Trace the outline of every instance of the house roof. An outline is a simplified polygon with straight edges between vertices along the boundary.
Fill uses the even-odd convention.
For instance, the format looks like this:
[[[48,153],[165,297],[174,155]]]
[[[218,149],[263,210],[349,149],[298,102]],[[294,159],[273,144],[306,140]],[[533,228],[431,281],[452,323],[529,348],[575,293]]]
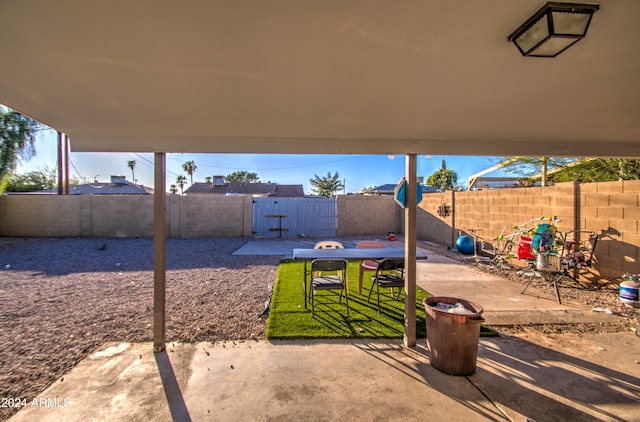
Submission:
[[[72,151],[388,154],[614,156],[640,157],[640,54],[634,54],[640,40],[640,0],[601,0],[585,38],[555,58],[524,58],[506,38],[541,6],[541,0],[430,0],[402,2],[383,0],[371,7],[360,2],[330,0],[315,2],[288,0],[245,3],[231,0],[166,2],[152,0],[93,2],[73,0],[25,0],[1,2],[0,39],[11,40],[2,47],[6,59],[0,68],[0,102],[69,135]]]
[[[276,192],[275,196],[280,197],[304,197],[304,190],[302,185],[276,185]]]
[[[304,197],[303,185],[281,185],[274,183],[264,183],[260,182],[254,183],[230,182],[223,185],[218,185],[211,183],[196,182],[184,191],[185,194],[215,194],[219,195],[240,194],[285,197]]]
[[[148,195],[153,194],[153,189],[142,185],[130,184],[117,184],[98,182],[96,183],[85,184],[74,186],[70,186],[70,190],[69,194],[74,195]],[[58,194],[58,189],[56,188],[34,192],[31,193],[35,194]]]

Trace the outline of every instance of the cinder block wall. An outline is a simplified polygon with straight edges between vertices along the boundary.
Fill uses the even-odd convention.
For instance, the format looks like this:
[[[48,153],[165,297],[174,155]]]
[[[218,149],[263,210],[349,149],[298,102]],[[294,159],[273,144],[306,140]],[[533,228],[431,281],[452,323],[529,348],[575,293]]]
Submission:
[[[592,281],[607,279],[626,273],[640,273],[640,207],[640,180],[584,184],[576,183],[562,183],[552,187],[521,188],[450,193],[440,193],[425,195],[418,214],[418,237],[453,247],[459,235],[469,234],[474,228],[484,239],[493,240],[505,229],[505,233],[510,233],[514,225],[521,225],[526,221],[544,216],[549,217],[557,216],[561,221],[555,224],[562,233],[572,230],[590,230],[602,236],[596,247],[596,261],[594,268],[581,272],[585,279]],[[452,206],[452,215],[445,217],[438,216],[438,207],[443,204]]]
[[[468,234],[472,228],[483,237],[489,239],[495,238],[506,228],[505,233],[511,232],[514,225],[520,226],[531,219],[543,217],[557,217],[561,220],[555,224],[561,232],[576,229],[575,210],[575,198],[574,193],[577,186],[572,183],[566,183],[551,187],[522,188],[460,192],[455,193],[456,211],[455,228],[463,234]]]
[[[595,249],[598,260],[597,268],[603,276],[611,277],[626,273],[640,273],[640,234],[639,230],[640,210],[640,180],[631,181],[585,184],[580,184],[580,211],[577,217],[582,227],[587,230],[591,230],[604,235]]]
[[[55,195],[25,195],[0,195],[0,235],[4,236],[117,237],[153,237],[153,214],[154,200],[153,196],[116,195],[112,196],[86,195],[59,196]],[[168,237],[251,237],[253,233],[253,202],[250,196],[188,196],[168,195],[166,205],[166,221]],[[338,197],[338,234],[342,236],[358,234],[378,234],[393,231],[399,234],[402,230],[402,209],[396,205],[391,197],[367,197],[350,195]]]
[[[446,192],[442,193],[432,193],[423,195],[423,199],[418,207],[417,214],[417,238],[433,242],[451,247],[455,242],[454,234],[455,228],[453,222],[455,209],[454,204],[455,197],[453,192]],[[449,215],[440,215],[438,211],[440,206],[444,206],[448,207]]]
[[[83,208],[85,201],[80,196],[68,197],[45,195],[1,195],[0,200],[0,218],[2,222],[2,236],[51,237],[79,236],[83,226]]]
[[[522,188],[465,192],[449,192],[424,195],[417,214],[418,238],[453,247],[457,238],[475,228],[485,239],[495,239],[506,226],[506,232],[528,220],[544,216],[557,216],[562,220],[556,225],[560,231],[579,230],[591,230],[603,236],[596,248],[597,263],[588,278],[595,279],[611,278],[626,273],[640,273],[640,180],[589,184],[566,183],[551,187]],[[153,196],[19,195],[1,195],[0,200],[0,236],[51,237],[99,236],[116,237],[153,236]],[[172,237],[251,237],[253,216],[252,198],[242,196],[226,197],[184,196],[168,195],[166,213],[167,234]],[[403,230],[403,210],[389,197],[347,195],[338,197],[338,236],[378,234],[393,231],[400,234]],[[437,213],[441,205],[449,207],[451,214],[442,217]]]
[[[338,236],[377,234],[391,232],[400,233],[402,230],[402,210],[390,196],[372,196],[350,195],[341,195],[337,197],[338,221]]]
[[[0,199],[0,236],[40,237],[153,237],[154,201],[153,196],[136,195],[70,195],[66,196],[50,195],[2,195]],[[232,197],[213,197],[168,195],[166,203],[166,215],[167,235],[173,237],[252,237],[252,198],[240,196]]]
[[[90,228],[89,232],[84,231],[77,236],[116,237],[153,237],[153,195],[121,195],[114,197],[103,195],[76,195],[89,199],[88,210],[90,214]]]
[[[179,197],[179,237],[240,237],[252,235],[252,198],[243,196],[185,196]]]

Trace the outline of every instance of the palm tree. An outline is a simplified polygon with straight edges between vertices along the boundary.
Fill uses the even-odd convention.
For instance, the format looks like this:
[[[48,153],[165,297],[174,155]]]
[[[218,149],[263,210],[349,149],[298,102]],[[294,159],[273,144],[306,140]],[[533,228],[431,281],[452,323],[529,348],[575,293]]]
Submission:
[[[171,194],[177,194],[178,190],[177,186],[175,184],[171,184],[169,190]]]
[[[312,190],[321,196],[324,196],[328,198],[335,196],[336,192],[344,188],[344,184],[339,180],[339,175],[337,171],[333,176],[329,171],[326,177],[319,177],[318,175],[314,175],[314,178],[309,180],[312,186],[313,186]]]
[[[135,185],[136,179],[135,181],[134,169],[136,165],[137,164],[135,160],[129,160],[127,163],[128,167],[131,169],[132,173],[132,181]]]
[[[192,160],[190,161],[186,161],[182,166],[183,170],[190,176],[191,184],[193,184],[193,173],[196,171],[197,167],[194,161]]]
[[[441,191],[454,190],[457,182],[457,173],[452,170],[447,168],[444,158],[441,163],[441,168],[435,172],[429,177],[427,181],[427,185],[437,188]]]
[[[180,188],[182,196],[183,194],[184,196],[184,186],[186,185],[187,181],[185,176],[183,175],[178,175],[176,179],[176,183],[179,188]]]

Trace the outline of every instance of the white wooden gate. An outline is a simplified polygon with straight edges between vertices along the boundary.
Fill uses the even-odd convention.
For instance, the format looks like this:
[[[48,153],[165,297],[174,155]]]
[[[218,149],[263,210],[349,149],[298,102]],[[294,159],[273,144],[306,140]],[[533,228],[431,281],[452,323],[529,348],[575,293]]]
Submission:
[[[253,198],[253,232],[255,237],[335,237],[337,233],[337,200],[322,197],[318,198]]]

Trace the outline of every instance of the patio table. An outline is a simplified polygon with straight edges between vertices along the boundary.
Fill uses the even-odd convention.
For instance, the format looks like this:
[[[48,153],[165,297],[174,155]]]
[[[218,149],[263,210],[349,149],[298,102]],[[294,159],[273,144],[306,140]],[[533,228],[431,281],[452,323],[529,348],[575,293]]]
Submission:
[[[405,258],[405,252],[404,248],[377,248],[347,249],[310,249],[304,248],[302,249],[293,249],[293,260],[300,260],[304,261],[303,281],[304,304],[306,310],[307,304],[307,262],[316,259],[333,259],[360,260],[381,260],[387,258]],[[420,250],[416,250],[416,259],[427,259],[426,253]],[[348,294],[348,276],[347,278],[347,287],[344,294]]]

